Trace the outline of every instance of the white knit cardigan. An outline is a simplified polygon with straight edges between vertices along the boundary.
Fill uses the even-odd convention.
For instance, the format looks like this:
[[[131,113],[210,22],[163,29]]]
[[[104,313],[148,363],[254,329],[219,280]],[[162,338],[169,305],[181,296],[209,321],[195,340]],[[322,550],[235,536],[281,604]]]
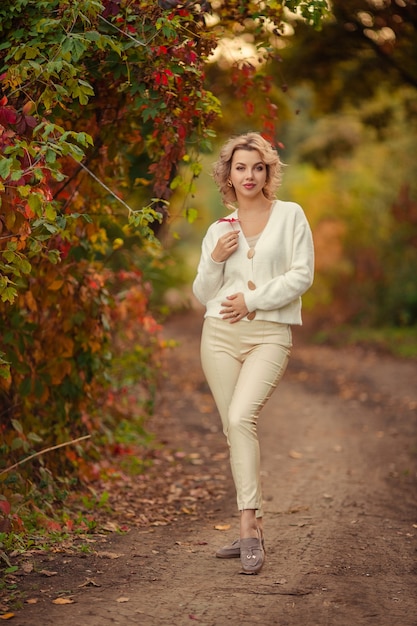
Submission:
[[[314,271],[314,251],[311,230],[302,208],[296,203],[277,200],[273,203],[269,219],[254,248],[255,252],[252,258],[248,258],[249,246],[242,232],[240,232],[238,249],[225,262],[219,263],[214,261],[211,255],[220,236],[228,231],[239,229],[238,214],[236,210],[225,221],[220,220],[210,225],[202,243],[202,251],[196,277],[193,284],[194,295],[206,308],[205,316],[221,318],[220,312],[221,304],[228,296],[242,291],[251,318],[289,324],[301,324],[301,297],[312,284]],[[251,321],[246,317],[242,321]]]

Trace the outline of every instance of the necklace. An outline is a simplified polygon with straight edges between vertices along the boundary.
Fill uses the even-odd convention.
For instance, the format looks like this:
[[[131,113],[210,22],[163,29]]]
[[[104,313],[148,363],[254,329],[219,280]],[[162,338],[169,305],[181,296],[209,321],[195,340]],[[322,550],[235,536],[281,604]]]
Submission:
[[[254,218],[244,218],[243,220],[238,216],[239,221],[242,225],[242,230],[250,249],[247,252],[248,259],[252,259],[255,256],[256,250],[255,250],[257,242],[263,231],[266,228],[269,221],[272,210],[273,203],[271,202],[268,210],[264,210]],[[253,227],[252,224],[256,224]]]

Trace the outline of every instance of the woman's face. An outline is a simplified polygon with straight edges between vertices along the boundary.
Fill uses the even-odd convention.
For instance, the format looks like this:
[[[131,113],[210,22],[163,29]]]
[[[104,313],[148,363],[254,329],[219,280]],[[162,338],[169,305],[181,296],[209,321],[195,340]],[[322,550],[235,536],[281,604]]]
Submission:
[[[231,164],[230,179],[234,187],[237,197],[241,196],[247,198],[255,197],[261,193],[265,185],[267,178],[267,170],[266,166],[257,150],[249,150],[239,149],[234,152]]]

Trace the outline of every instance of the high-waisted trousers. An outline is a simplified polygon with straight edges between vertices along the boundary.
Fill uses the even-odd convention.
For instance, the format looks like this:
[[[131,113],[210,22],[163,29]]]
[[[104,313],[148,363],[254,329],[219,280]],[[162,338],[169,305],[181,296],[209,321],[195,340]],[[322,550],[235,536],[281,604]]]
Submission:
[[[201,343],[201,360],[204,373],[220,415],[230,454],[230,463],[237,496],[238,510],[255,509],[257,518],[263,516],[263,505],[260,472],[260,451],[257,430],[257,420],[261,410],[271,395],[286,370],[292,346],[291,325],[259,320],[243,321],[232,324],[219,318],[208,317],[204,320]]]

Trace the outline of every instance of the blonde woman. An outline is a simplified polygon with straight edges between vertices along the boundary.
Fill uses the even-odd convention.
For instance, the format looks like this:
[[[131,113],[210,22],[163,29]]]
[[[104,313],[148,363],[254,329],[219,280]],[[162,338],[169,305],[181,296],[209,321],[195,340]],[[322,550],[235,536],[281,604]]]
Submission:
[[[231,214],[210,226],[203,240],[201,257],[193,287],[194,295],[206,307],[201,342],[202,367],[219,412],[230,453],[230,461],[240,515],[240,538],[216,552],[218,558],[240,557],[243,573],[256,574],[261,570],[265,558],[262,520],[263,508],[260,475],[260,453],[257,432],[258,416],[286,370],[292,344],[291,325],[301,323],[301,297],[313,282],[314,255],[311,231],[303,210],[298,204],[276,199],[275,195],[281,180],[282,165],[275,149],[259,133],[248,133],[229,140],[224,146],[214,167],[214,178],[226,207],[235,209]]]

